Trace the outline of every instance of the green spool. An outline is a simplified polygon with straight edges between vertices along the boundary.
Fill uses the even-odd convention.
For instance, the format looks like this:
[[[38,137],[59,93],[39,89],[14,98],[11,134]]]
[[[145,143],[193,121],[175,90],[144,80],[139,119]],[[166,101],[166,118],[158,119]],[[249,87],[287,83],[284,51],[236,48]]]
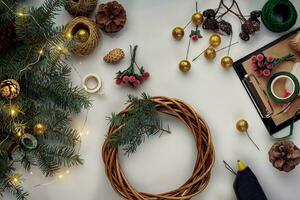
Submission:
[[[285,104],[292,102],[296,97],[298,97],[300,89],[300,87],[298,79],[292,74],[288,72],[279,72],[273,75],[272,76],[268,82],[267,87],[267,92],[272,101],[276,103]],[[273,89],[274,89],[274,85],[276,81],[277,81],[282,78],[283,78],[287,79],[291,81],[293,85],[293,89],[292,94],[288,97],[282,98],[284,97],[278,97],[275,93]]]
[[[264,24],[270,31],[278,33],[283,32],[288,30],[296,23],[298,14],[293,4],[288,0],[269,0],[264,6],[262,10],[262,20]]]

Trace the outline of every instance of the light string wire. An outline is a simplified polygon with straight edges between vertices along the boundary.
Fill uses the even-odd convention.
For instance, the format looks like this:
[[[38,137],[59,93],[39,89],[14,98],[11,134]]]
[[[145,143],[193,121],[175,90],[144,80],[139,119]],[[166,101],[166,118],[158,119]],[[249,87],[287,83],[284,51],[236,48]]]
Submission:
[[[48,43],[53,45],[54,46],[55,46],[61,53],[64,48],[49,39],[46,34],[42,26],[41,26],[33,15],[21,12],[16,13],[2,0],[0,0],[3,5],[11,12],[13,16],[24,17],[31,17],[34,22],[40,28],[45,39]],[[45,43],[42,48],[38,52],[39,55],[35,61],[26,65],[20,72],[21,73],[24,71],[32,69],[31,68],[31,67],[39,62],[44,53],[44,48],[46,47],[47,43]],[[83,125],[79,132],[79,139],[78,144],[77,153],[79,153],[82,141],[81,138],[83,132],[87,123],[89,110],[87,110],[84,121]],[[43,186],[52,184],[58,181],[54,180],[43,184],[38,184],[33,187],[36,187]],[[78,76],[82,79],[82,77],[78,70],[75,68],[73,64],[69,64],[74,70]],[[8,134],[6,138],[0,142],[0,148],[4,142],[9,138],[11,134]],[[18,112],[24,114],[21,110],[18,110]],[[68,169],[66,172],[68,175],[70,172]],[[10,100],[9,106],[13,106],[12,105]],[[58,178],[62,178],[62,175],[59,175]],[[13,118],[11,122],[13,122],[15,118]],[[11,162],[14,163],[15,161]],[[33,172],[29,173],[32,174],[32,173]]]
[[[2,0],[0,0],[3,5],[11,12],[13,16],[26,17],[31,17],[34,22],[41,30],[45,40],[50,44],[51,44],[56,47],[59,51],[63,50],[63,48],[49,39],[46,34],[43,27],[41,26],[33,15],[26,13],[21,12],[16,13]],[[30,63],[26,66],[19,72],[22,72],[26,70],[31,69],[29,67],[34,65],[39,62],[41,57],[42,57],[44,49],[43,48],[45,48],[46,44],[45,44],[42,49],[38,51],[39,56],[38,56],[37,60],[31,63]]]

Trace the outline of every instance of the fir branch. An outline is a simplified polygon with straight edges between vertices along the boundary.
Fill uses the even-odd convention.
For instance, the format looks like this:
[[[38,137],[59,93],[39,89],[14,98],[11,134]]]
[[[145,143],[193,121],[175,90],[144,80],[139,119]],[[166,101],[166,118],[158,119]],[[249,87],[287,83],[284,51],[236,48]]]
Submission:
[[[142,98],[138,98],[132,95],[128,95],[128,103],[132,104],[130,108],[126,113],[117,115],[113,113],[111,117],[108,118],[111,127],[119,130],[109,136],[109,144],[113,147],[123,146],[123,151],[124,149],[126,155],[130,155],[130,154],[135,152],[138,146],[145,141],[146,138],[161,132],[171,132],[168,130],[163,129],[163,125],[155,106],[151,99],[147,94],[143,93]]]
[[[14,196],[16,199],[17,200],[25,200],[29,199],[27,198],[29,195],[29,193],[28,192],[24,192],[24,191],[23,187],[19,185],[17,186],[15,186],[7,184],[5,188],[5,190],[11,193],[13,197]]]
[[[57,170],[62,166],[70,167],[73,166],[77,165],[81,165],[83,164],[83,160],[76,154],[74,148],[70,148],[65,146],[50,145],[46,144],[48,145],[41,145],[34,151],[39,155],[38,160],[38,164],[42,170],[42,171],[46,176],[50,176],[54,175]]]

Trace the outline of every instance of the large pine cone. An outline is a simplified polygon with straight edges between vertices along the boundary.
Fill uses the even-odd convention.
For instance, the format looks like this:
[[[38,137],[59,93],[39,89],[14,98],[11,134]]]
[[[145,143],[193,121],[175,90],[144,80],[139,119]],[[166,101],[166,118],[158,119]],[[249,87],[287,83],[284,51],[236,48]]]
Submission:
[[[273,166],[279,170],[282,171],[288,172],[294,169],[300,162],[300,151],[298,147],[291,141],[283,141],[279,142],[276,142],[271,148],[269,152],[269,159]]]
[[[12,22],[5,24],[1,24],[0,27],[0,52],[4,51],[5,50],[10,47],[15,45],[17,41],[17,37],[15,28],[15,24]]]
[[[114,33],[119,31],[123,28],[125,24],[127,19],[126,12],[123,6],[116,1],[112,1],[105,4],[100,4],[99,7],[98,11],[96,15],[96,22],[102,31],[109,33]]]

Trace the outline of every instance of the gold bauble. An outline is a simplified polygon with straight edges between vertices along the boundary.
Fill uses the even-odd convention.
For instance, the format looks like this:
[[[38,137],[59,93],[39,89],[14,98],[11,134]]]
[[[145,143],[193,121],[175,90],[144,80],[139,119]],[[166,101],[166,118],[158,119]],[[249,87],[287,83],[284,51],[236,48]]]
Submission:
[[[47,130],[47,126],[45,124],[41,123],[37,123],[36,125],[35,123],[33,130],[34,134],[41,135],[43,135]]]
[[[194,25],[198,26],[202,24],[203,20],[203,15],[199,12],[197,12],[193,14],[191,19]]]
[[[179,67],[180,71],[185,73],[189,71],[191,69],[191,65],[189,61],[187,60],[182,60],[181,62],[180,60]]]
[[[175,27],[172,32],[173,39],[174,37],[176,40],[180,40],[184,37],[184,33],[185,33],[183,28],[179,27]]]
[[[213,47],[218,47],[221,43],[221,37],[217,34],[212,34],[209,39],[209,44]]]
[[[75,38],[79,40],[81,43],[82,41],[82,43],[87,41],[88,40],[90,35],[89,36],[89,32],[85,29],[79,29],[75,34]]]
[[[18,95],[20,91],[20,86],[18,82],[16,80],[12,79],[5,79],[7,80],[3,80],[0,85],[0,94],[1,96],[10,100],[18,96]]]
[[[242,119],[240,120],[238,120],[236,124],[236,127],[239,132],[244,133],[242,132],[247,132],[248,128],[248,122],[246,120]]]
[[[224,69],[230,69],[228,68],[232,67],[233,63],[233,59],[229,56],[226,56],[221,59],[221,64]]]
[[[204,55],[206,59],[211,60],[213,60],[216,56],[216,52],[214,48],[208,47],[210,48],[208,48],[204,51]]]

